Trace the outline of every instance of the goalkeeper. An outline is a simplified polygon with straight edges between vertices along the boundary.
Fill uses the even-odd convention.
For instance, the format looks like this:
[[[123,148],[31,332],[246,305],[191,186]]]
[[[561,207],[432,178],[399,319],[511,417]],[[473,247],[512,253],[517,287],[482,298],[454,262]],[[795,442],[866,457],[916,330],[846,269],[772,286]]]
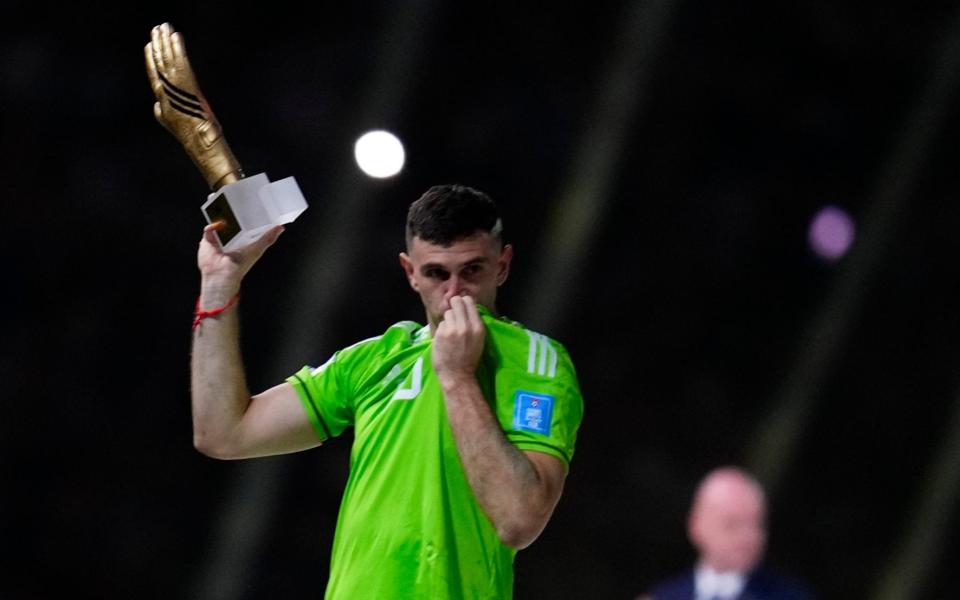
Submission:
[[[303,367],[281,384],[251,396],[241,362],[237,300],[243,277],[283,231],[279,226],[241,250],[225,253],[215,238],[216,223],[205,228],[198,252],[201,287],[194,329],[191,369],[194,443],[202,453],[221,459],[260,457],[315,448],[352,426],[354,433],[350,470],[337,523],[326,595],[328,599],[387,598],[512,598],[514,556],[543,532],[561,495],[584,408],[572,361],[562,345],[498,314],[496,292],[507,280],[514,248],[504,242],[502,223],[495,204],[486,194],[462,185],[433,186],[408,207],[405,248],[398,259],[411,288],[420,296],[425,312],[425,324],[403,321],[390,326],[382,334],[340,350],[318,367]],[[219,154],[208,184],[241,172],[218,134]],[[191,152],[193,129],[166,126]],[[146,50],[149,66],[153,45],[163,47],[163,36],[177,35],[164,24]],[[181,39],[166,45],[182,53],[186,63]],[[162,106],[164,91],[153,87]],[[215,123],[204,100],[207,121]],[[214,147],[200,139],[197,148]],[[165,123],[161,105],[156,118]]]

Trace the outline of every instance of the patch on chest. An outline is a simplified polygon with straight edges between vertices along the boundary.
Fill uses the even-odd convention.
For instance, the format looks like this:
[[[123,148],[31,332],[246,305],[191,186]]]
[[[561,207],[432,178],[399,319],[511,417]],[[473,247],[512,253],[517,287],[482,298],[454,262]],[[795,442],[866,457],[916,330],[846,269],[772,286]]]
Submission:
[[[550,435],[554,396],[518,390],[515,396],[515,402],[513,424],[514,429],[536,433],[548,436]]]

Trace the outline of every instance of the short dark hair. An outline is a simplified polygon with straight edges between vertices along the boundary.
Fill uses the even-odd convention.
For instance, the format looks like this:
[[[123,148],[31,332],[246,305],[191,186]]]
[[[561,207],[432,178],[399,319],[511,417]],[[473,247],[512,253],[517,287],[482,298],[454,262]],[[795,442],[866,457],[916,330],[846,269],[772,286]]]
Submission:
[[[414,237],[446,247],[457,241],[471,236],[481,231],[489,233],[497,239],[502,241],[502,224],[496,204],[487,194],[468,186],[453,184],[446,184],[432,187],[410,205],[407,216],[406,231],[406,242],[409,247]]]

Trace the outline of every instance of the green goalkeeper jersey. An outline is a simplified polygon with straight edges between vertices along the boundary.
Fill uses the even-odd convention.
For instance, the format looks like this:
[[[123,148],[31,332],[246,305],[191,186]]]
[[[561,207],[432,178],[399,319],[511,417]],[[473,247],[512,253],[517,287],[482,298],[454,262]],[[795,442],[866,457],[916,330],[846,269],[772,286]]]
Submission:
[[[500,542],[496,530],[476,500],[460,461],[441,390],[431,363],[432,343],[429,328],[410,321],[392,325],[384,334],[338,351],[320,368],[305,367],[287,380],[294,386],[313,425],[324,440],[338,435],[351,425],[355,427],[349,474],[338,518],[326,598],[354,600],[407,598],[438,599],[503,599],[512,597],[514,550]],[[569,466],[584,406],[573,365],[563,345],[514,322],[494,317],[481,306],[480,312],[487,329],[486,345],[476,377],[508,440],[520,450],[548,453]]]

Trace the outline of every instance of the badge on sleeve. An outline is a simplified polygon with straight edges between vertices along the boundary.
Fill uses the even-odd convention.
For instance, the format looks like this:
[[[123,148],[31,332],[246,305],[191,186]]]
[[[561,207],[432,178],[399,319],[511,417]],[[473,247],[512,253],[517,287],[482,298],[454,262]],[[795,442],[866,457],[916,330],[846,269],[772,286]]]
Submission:
[[[515,403],[513,423],[514,429],[536,433],[548,436],[550,435],[554,397],[547,395],[518,390],[515,397]]]

